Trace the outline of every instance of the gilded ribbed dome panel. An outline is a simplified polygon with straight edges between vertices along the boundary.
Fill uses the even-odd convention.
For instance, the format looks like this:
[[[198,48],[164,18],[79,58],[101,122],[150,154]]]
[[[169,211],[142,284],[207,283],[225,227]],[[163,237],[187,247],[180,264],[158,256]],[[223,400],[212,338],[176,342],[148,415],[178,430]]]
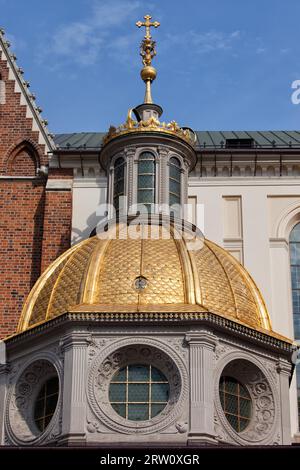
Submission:
[[[95,283],[95,302],[102,304],[134,304],[138,302],[138,293],[134,288],[134,279],[140,274],[141,254],[141,240],[127,239],[128,240],[118,239],[110,240],[102,261],[99,279]]]
[[[79,304],[83,287],[82,285],[90,257],[91,254],[97,244],[102,243],[102,241],[95,237],[86,244],[83,245],[71,255],[65,264],[63,270],[58,278],[48,307],[47,318],[52,318],[67,310],[70,307]]]
[[[214,252],[205,242],[201,250],[191,252],[195,259],[198,272],[202,298],[202,304],[209,310],[218,312],[225,315],[235,316],[236,312],[236,307],[233,293],[226,271],[218,261]]]
[[[50,277],[46,279],[46,280],[38,295],[38,302],[35,302],[33,307],[28,326],[31,326],[44,320],[45,320],[50,299],[56,281],[60,273],[63,269],[66,263],[68,258],[60,263],[52,273]]]
[[[140,237],[138,225],[134,228],[136,235],[134,239],[128,232],[127,226],[122,225],[117,231],[117,237],[101,240],[97,236],[84,241],[73,247],[54,262],[40,278],[32,290],[24,306],[19,326],[19,331],[67,312],[69,309],[90,312],[136,312],[141,311],[154,312],[171,312],[196,311],[208,311],[237,321],[252,327],[271,330],[270,320],[261,294],[245,268],[226,251],[208,240],[204,240],[201,249],[189,251],[185,239],[175,239],[175,230],[156,226],[156,235],[151,225],[152,238],[148,226],[142,226],[148,233],[148,237]],[[145,285],[140,288],[135,282],[138,277],[144,277]]]
[[[259,314],[259,310],[253,293],[253,289],[250,288],[248,281],[243,274],[241,267],[235,260],[236,259],[230,257],[226,251],[211,242],[207,241],[207,245],[214,249],[215,253],[227,274],[234,294],[236,305],[236,317],[246,323],[253,326],[262,326],[262,320]]]
[[[142,273],[149,281],[146,289],[140,296],[140,304],[177,304],[184,303],[185,299],[184,292],[184,287],[182,271],[180,260],[174,239],[143,240],[143,260]]]

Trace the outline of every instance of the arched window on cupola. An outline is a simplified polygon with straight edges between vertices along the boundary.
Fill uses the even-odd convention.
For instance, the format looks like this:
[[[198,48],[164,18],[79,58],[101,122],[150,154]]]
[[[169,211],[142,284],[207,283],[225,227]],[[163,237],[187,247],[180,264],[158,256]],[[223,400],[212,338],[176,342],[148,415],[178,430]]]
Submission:
[[[125,195],[125,161],[123,157],[118,157],[120,158],[117,158],[114,164],[114,169],[113,190],[113,202],[116,213],[119,213],[120,209],[120,198]]]
[[[181,197],[181,164],[179,159],[175,157],[171,157],[169,161],[169,205],[171,209],[171,212],[179,215],[180,211]]]
[[[300,222],[291,230],[289,241],[290,253],[291,278],[292,290],[293,317],[294,329],[294,338],[300,342]],[[297,384],[298,406],[298,411],[299,425],[300,423],[300,363],[296,368]]]
[[[150,152],[142,152],[138,160],[138,171],[137,194],[137,204],[143,204],[148,212],[151,212],[151,207],[152,209],[155,202],[155,159],[154,155]]]

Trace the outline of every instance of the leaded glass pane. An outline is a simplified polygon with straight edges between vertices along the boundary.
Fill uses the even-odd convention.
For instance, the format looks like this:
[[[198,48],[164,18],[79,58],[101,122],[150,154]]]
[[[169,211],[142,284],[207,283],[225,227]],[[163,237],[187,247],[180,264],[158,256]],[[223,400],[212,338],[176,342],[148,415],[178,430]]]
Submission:
[[[153,155],[149,152],[145,152],[140,155],[138,163],[138,173],[137,196],[137,204],[154,204],[155,200],[155,159]],[[151,206],[147,206],[147,211],[151,211]]]
[[[172,166],[170,166],[169,169],[169,173],[170,179],[174,180],[179,182],[180,180],[180,174],[181,176],[180,170],[179,168]]]
[[[169,384],[152,384],[151,391],[151,395],[152,401],[164,402],[168,401],[169,395]]]
[[[136,365],[130,365],[132,366],[128,366],[128,379],[130,382],[149,381],[150,371],[150,366]]]
[[[41,389],[37,397],[34,408],[34,420],[37,427],[40,431],[44,431],[47,426],[51,420],[56,408],[57,404],[59,388],[59,382],[58,377],[53,377],[46,382]]]
[[[112,406],[115,411],[122,417],[126,418],[126,405],[124,404],[120,404],[112,403]]]
[[[181,167],[179,159],[178,159],[175,157],[171,157],[169,161],[170,163],[171,164],[180,168]]]
[[[119,209],[119,197],[124,196],[125,182],[124,178],[125,176],[125,161],[124,159],[120,157],[115,161],[114,168],[114,194],[113,198],[115,209],[117,212]]]
[[[110,401],[115,402],[124,402],[126,398],[126,385],[124,384],[115,383],[111,383],[109,393],[109,397]]]
[[[237,389],[238,385],[237,381],[233,379],[227,378],[225,384],[225,388],[226,392],[235,394],[237,393]]]
[[[234,415],[232,415],[226,414],[226,417],[229,422],[233,428],[237,431],[239,431],[238,421],[238,417]]]
[[[53,415],[54,412],[56,407],[57,401],[57,396],[56,394],[52,394],[52,395],[47,397],[46,400],[46,406],[47,414],[49,414]]]
[[[239,431],[241,432],[246,428],[249,423],[250,422],[246,419],[241,418],[239,424]]]
[[[154,187],[154,176],[152,175],[139,175],[138,178],[138,185],[139,189],[144,188],[148,188],[153,189]]]
[[[154,161],[140,160],[139,159],[138,168],[138,174],[154,174],[155,165]]]
[[[169,198],[169,202],[170,206],[178,205],[179,206],[180,202],[180,197],[175,195],[171,193],[170,192]],[[179,207],[177,208],[173,208],[173,210],[178,211],[181,209]]]
[[[129,404],[128,407],[128,419],[136,421],[147,420],[149,419],[149,408],[148,404]]]
[[[157,369],[153,367],[151,369],[151,378],[153,382],[167,382],[167,380],[163,373],[162,373]]]
[[[174,180],[170,179],[170,184],[169,188],[171,193],[174,193],[179,196],[180,192],[180,182],[178,182]]]
[[[128,401],[131,402],[148,402],[149,400],[149,385],[147,384],[129,384],[128,387]]]
[[[156,416],[165,408],[165,404],[152,404],[151,407],[151,418],[155,417]]]
[[[38,400],[35,405],[35,418],[36,420],[42,417],[43,415],[44,405],[44,401],[42,400]]]
[[[290,253],[291,265],[299,265],[300,253],[300,243],[290,243]]]
[[[111,382],[109,392],[109,398],[112,406],[115,411],[127,419],[136,420],[143,420],[148,419],[159,414],[161,410],[165,408],[169,398],[169,385],[165,375],[155,368],[149,365],[129,365],[117,372],[114,376]]]
[[[300,242],[300,223],[298,223],[293,229],[291,232],[290,237],[290,242]]]
[[[140,189],[138,192],[138,203],[141,204],[145,203],[149,204],[154,203],[154,191],[149,189],[145,190]]]
[[[250,418],[251,414],[251,401],[247,399],[240,398],[240,414],[241,416],[246,418]]]
[[[180,215],[181,185],[181,167],[180,162],[177,158],[173,157],[169,160],[169,203],[170,207],[178,204],[178,208],[172,208],[170,212],[176,216]]]
[[[300,315],[297,313],[295,313],[294,316],[294,330],[295,338],[300,338]]]
[[[225,397],[225,411],[229,413],[237,415],[238,413],[238,397],[234,395],[226,394]]]
[[[126,379],[126,368],[121,368],[113,377],[113,382],[124,382]]]
[[[252,402],[248,390],[234,378],[225,376],[220,379],[219,389],[220,401],[226,417],[230,424],[237,432],[241,432],[250,423],[252,408]]]

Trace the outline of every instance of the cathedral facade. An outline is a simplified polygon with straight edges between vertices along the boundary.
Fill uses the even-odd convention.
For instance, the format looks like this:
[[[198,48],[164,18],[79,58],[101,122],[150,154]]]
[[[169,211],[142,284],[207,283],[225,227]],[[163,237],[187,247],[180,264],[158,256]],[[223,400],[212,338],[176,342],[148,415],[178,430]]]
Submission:
[[[150,29],[160,25],[146,16],[137,26],[147,29],[140,48],[143,65],[141,73],[146,89],[144,102],[128,112],[125,123],[106,132],[51,135],[5,37],[4,32],[0,33],[0,186],[1,209],[0,358],[0,445],[24,446],[55,445],[59,446],[90,445],[275,445],[290,444],[298,439],[297,339],[299,335],[300,295],[299,273],[300,269],[300,132],[197,131],[161,120],[163,109],[152,101],[151,85],[156,76],[152,61],[156,53]]]

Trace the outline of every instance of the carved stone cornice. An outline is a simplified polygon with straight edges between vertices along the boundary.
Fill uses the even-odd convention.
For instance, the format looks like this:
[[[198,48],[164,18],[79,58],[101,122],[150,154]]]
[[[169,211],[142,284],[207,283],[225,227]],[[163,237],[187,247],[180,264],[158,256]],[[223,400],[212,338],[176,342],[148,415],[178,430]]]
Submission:
[[[76,312],[68,312],[50,320],[44,322],[30,329],[18,334],[9,337],[4,340],[8,347],[13,344],[24,341],[28,338],[37,337],[56,328],[60,328],[70,323],[81,324],[96,325],[100,323],[110,325],[115,324],[124,325],[128,324],[149,325],[195,325],[199,328],[204,325],[210,325],[215,329],[219,329],[244,339],[258,343],[268,348],[279,350],[284,354],[290,356],[295,348],[292,342],[285,338],[275,334],[271,335],[261,331],[253,329],[247,326],[226,318],[220,316],[211,312],[139,312],[126,313],[122,312],[94,312],[78,311]]]

